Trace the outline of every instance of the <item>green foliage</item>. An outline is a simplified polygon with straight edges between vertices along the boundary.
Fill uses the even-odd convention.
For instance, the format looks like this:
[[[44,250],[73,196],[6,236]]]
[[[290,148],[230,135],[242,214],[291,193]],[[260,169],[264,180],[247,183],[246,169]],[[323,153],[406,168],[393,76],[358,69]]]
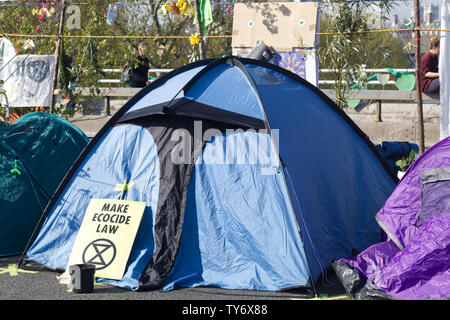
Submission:
[[[89,0],[93,5],[79,5],[81,29],[70,29],[65,24],[63,42],[61,47],[58,88],[75,103],[75,107],[67,109],[65,104],[54,107],[60,115],[70,116],[81,107],[83,99],[75,94],[72,87],[88,87],[95,91],[99,79],[118,77],[116,73],[103,74],[102,69],[122,68],[136,58],[138,42],[145,40],[148,44],[147,56],[150,61],[150,68],[176,68],[199,58],[197,48],[191,45],[187,37],[195,32],[192,13],[178,15],[161,13],[161,9],[166,0],[155,0],[153,5],[127,5],[119,7],[114,25],[107,25],[106,20],[108,7],[103,0]],[[380,34],[352,33],[368,30],[370,20],[367,14],[374,3],[361,0],[321,0],[321,32],[336,32],[337,36],[321,36],[318,54],[321,68],[328,68],[337,70],[330,75],[335,82],[336,100],[341,107],[345,106],[345,94],[354,83],[360,83],[362,87],[369,76],[360,72],[361,65],[366,64],[369,68],[386,67],[403,67],[404,58],[401,53],[401,45],[387,33]],[[47,35],[58,35],[59,18],[51,28],[47,29],[53,21],[51,17],[45,22],[41,22],[31,6],[11,7],[0,7],[0,34],[34,34],[40,28],[33,42],[40,44],[34,49],[23,50],[22,54],[54,54],[56,37],[40,37],[47,31]],[[217,5],[212,7],[214,20],[207,28],[207,36],[231,35],[233,14],[226,10],[228,5]],[[207,59],[231,54],[231,37],[225,38],[205,38]],[[21,48],[29,38],[23,37],[9,37],[17,49]],[[392,2],[387,0],[377,1],[376,5],[384,8],[387,13],[392,6]],[[73,12],[67,12],[66,20],[72,19]],[[105,38],[89,38],[90,35],[105,36]],[[127,36],[128,38],[113,38],[117,36]],[[185,36],[185,38],[176,38],[172,36]],[[231,1],[219,0],[226,4]],[[151,74],[156,78],[160,74]],[[266,2],[256,0],[252,2]],[[342,72],[345,68],[349,72]]]
[[[350,1],[346,0],[324,0],[321,7],[321,32],[331,32],[335,34],[321,36],[318,54],[320,67],[335,70],[329,74],[335,82],[334,89],[336,103],[341,107],[346,107],[345,95],[356,82],[360,88],[366,87],[369,75],[361,71],[363,64],[371,68],[377,68],[391,66],[395,63],[395,67],[403,67],[407,62],[407,56],[402,51],[400,43],[387,33],[368,33],[373,17],[370,13],[378,7],[383,9],[385,13],[389,12],[394,4],[386,0],[379,1],[375,3],[361,0]]]
[[[80,29],[69,29],[65,24],[59,62],[58,88],[76,104],[69,109],[64,103],[55,106],[55,113],[67,117],[72,115],[82,107],[83,99],[71,87],[89,87],[94,94],[99,79],[117,78],[117,73],[103,74],[102,69],[122,68],[137,57],[137,48],[140,41],[146,41],[148,45],[147,55],[152,69],[166,68],[170,69],[177,68],[198,58],[197,48],[191,45],[187,37],[194,33],[193,19],[192,15],[163,14],[160,10],[165,1],[153,1],[154,5],[126,5],[119,8],[114,25],[107,25],[106,20],[108,7],[103,0],[89,0],[99,5],[79,5],[80,13]],[[32,35],[40,27],[34,41],[35,45],[40,40],[39,45],[34,49],[22,50],[22,54],[30,53],[47,55],[55,53],[56,37],[41,37],[46,30],[48,35],[58,35],[59,19],[48,29],[53,21],[50,16],[46,22],[39,21],[38,16],[31,11],[39,6],[21,6],[19,7],[0,7],[0,34],[19,34]],[[230,35],[232,30],[232,15],[225,12],[225,6],[220,5],[213,8],[214,21],[208,26],[207,35]],[[218,57],[231,53],[231,38],[206,38],[206,58]],[[8,37],[16,49],[20,49],[29,38],[23,37]],[[73,13],[66,13],[66,21],[71,19]],[[88,35],[105,36],[105,38],[89,38]],[[128,36],[129,38],[113,38],[116,36]],[[186,36],[186,38],[177,38],[171,36]],[[151,74],[156,78],[160,74]],[[101,87],[108,86],[102,82]],[[78,38],[72,38],[68,36],[78,36]],[[57,14],[57,5],[54,10]]]
[[[412,164],[415,160],[416,154],[417,154],[415,150],[413,149],[412,149],[408,157],[404,157],[397,161],[396,160],[396,165],[401,171],[405,172]]]

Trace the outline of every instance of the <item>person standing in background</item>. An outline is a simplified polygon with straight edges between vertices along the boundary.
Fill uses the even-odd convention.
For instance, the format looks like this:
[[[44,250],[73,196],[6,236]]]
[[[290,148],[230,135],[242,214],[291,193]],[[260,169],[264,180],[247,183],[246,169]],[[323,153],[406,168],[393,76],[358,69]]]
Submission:
[[[149,82],[148,80],[149,62],[148,58],[146,56],[148,45],[146,42],[140,42],[138,46],[138,56],[134,63],[131,66],[130,81],[129,83],[130,87],[145,87]]]

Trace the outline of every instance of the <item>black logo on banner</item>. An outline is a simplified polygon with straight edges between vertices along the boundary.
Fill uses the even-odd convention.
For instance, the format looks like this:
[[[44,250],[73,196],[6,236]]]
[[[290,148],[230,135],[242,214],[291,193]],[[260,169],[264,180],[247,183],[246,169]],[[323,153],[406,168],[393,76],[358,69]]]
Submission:
[[[92,264],[96,265],[96,269],[99,270],[104,269],[110,265],[114,260],[116,256],[116,248],[113,242],[107,239],[97,239],[88,244],[86,248],[84,249],[82,257],[83,263],[88,264]]]
[[[50,72],[49,63],[45,60],[36,60],[32,61],[21,61],[15,62],[14,68],[15,72],[14,76],[18,77],[22,77],[22,78],[26,76],[36,82],[41,82],[49,76]]]

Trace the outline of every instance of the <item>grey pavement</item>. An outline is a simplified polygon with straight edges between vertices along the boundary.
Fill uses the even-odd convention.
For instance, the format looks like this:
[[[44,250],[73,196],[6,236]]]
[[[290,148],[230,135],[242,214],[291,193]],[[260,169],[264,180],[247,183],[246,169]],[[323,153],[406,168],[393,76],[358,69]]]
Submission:
[[[164,292],[158,290],[141,292],[136,292],[110,285],[95,283],[93,293],[73,293],[65,284],[60,284],[56,277],[62,273],[40,267],[34,267],[17,270],[16,265],[21,256],[11,256],[9,257],[0,257],[0,300],[45,300],[49,301],[62,300],[297,300],[312,299],[304,289],[293,289],[282,291],[275,291],[233,290],[209,287],[185,288]],[[334,274],[330,272],[327,279],[320,279],[316,285],[317,296],[324,298],[349,300],[344,289]]]

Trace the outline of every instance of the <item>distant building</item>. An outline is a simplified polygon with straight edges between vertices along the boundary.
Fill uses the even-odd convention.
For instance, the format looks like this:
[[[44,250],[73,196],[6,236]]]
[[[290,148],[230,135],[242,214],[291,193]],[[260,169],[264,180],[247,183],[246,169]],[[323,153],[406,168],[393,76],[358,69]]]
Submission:
[[[439,1],[431,0],[423,0],[421,5],[420,8],[420,21],[421,25],[424,24],[432,24],[433,22],[440,21],[440,6]],[[412,4],[411,9],[410,16],[414,21],[415,15],[414,7]]]
[[[399,16],[396,14],[392,16],[391,25],[393,27],[398,26],[399,24]]]
[[[430,3],[428,4],[423,4],[425,5],[421,7],[421,20],[426,24],[431,24],[436,21],[440,20],[440,18],[439,5],[437,4]]]
[[[435,29],[433,30],[425,30],[421,31],[421,51],[424,52],[428,49],[430,41],[432,36],[440,35],[440,31],[433,31],[441,28],[440,17],[440,6],[438,1],[423,0],[420,10],[420,27],[426,29]],[[415,18],[414,7],[412,5],[410,17],[404,17],[400,19],[394,14],[391,19],[391,29],[404,29],[413,28]],[[409,52],[413,52],[414,48],[410,45],[415,43],[415,36],[414,32],[402,31],[392,33],[394,36],[402,41]]]
[[[421,19],[421,27],[427,29],[440,29],[441,25],[440,20],[440,12],[438,4],[430,3],[426,3],[421,8],[421,13],[423,13],[423,19]],[[441,33],[439,31],[435,31],[427,30],[420,33],[426,38],[430,38]]]

